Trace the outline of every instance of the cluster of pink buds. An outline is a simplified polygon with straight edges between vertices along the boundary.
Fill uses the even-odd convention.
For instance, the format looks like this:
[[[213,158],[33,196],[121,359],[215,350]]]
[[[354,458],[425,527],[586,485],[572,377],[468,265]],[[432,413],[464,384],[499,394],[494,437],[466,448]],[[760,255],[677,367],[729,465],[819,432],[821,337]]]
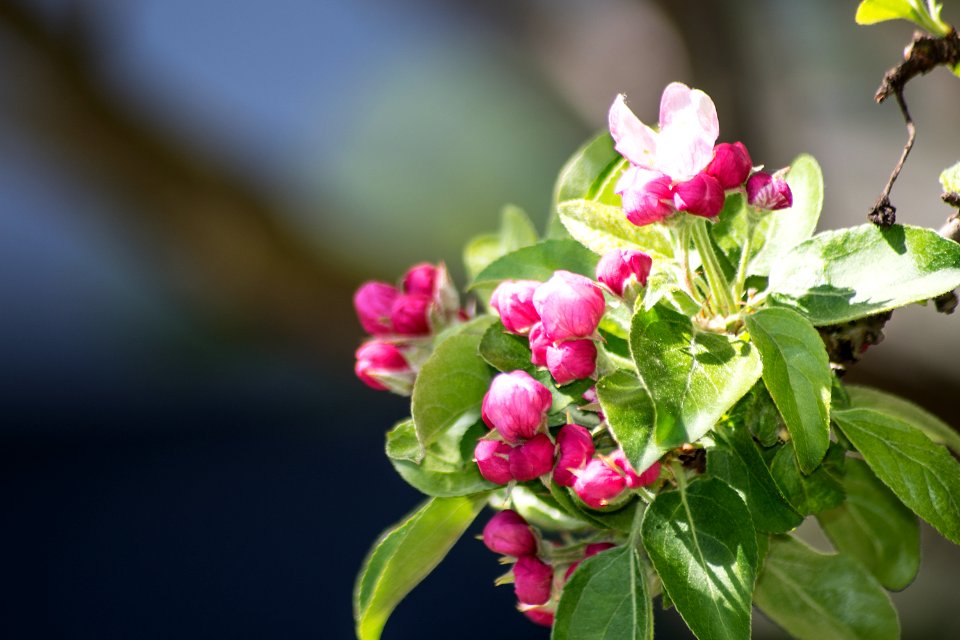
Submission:
[[[548,561],[555,548],[543,544],[546,560],[540,552],[541,546],[538,542],[538,536],[522,516],[509,509],[496,513],[484,527],[482,536],[485,546],[493,552],[507,557],[505,562],[513,562],[512,573],[515,594],[518,601],[518,609],[534,623],[548,627],[552,626],[556,609],[563,587],[583,560],[616,546],[610,542],[593,543],[586,545],[580,558],[570,564],[563,571],[563,564],[569,562],[569,558],[556,567]]]
[[[715,218],[723,208],[726,192],[746,188],[748,203],[757,208],[773,210],[792,206],[792,195],[782,176],[759,172],[751,176],[752,162],[746,147],[740,142],[715,144],[720,131],[715,105],[708,95],[680,83],[672,83],[666,87],[661,99],[658,132],[642,123],[627,106],[623,94],[616,98],[609,112],[609,129],[617,151],[631,163],[616,186],[616,193],[621,195],[626,216],[633,224],[641,226],[661,220],[679,211],[708,218]]]
[[[545,431],[547,412],[552,403],[552,395],[547,388],[527,373],[519,370],[509,373],[501,373],[494,378],[482,402],[482,419],[499,437],[480,439],[476,446],[474,456],[482,476],[489,481],[499,484],[505,484],[513,480],[524,482],[548,473],[553,469],[556,446]]]
[[[377,390],[387,390],[406,395],[410,393],[416,376],[416,367],[410,355],[414,344],[429,339],[432,334],[446,326],[463,318],[463,312],[459,307],[459,297],[443,264],[421,263],[410,268],[406,273],[399,288],[384,282],[370,281],[363,284],[355,293],[353,301],[361,325],[371,336],[356,352],[355,374],[367,385]]]
[[[597,328],[605,309],[603,294],[597,283],[584,276],[559,270],[545,283],[530,280],[505,281],[496,288],[491,298],[491,306],[497,311],[506,330],[511,333],[528,337],[532,355],[531,360],[536,367],[546,367],[559,385],[592,376],[596,369],[597,348],[594,342]]]

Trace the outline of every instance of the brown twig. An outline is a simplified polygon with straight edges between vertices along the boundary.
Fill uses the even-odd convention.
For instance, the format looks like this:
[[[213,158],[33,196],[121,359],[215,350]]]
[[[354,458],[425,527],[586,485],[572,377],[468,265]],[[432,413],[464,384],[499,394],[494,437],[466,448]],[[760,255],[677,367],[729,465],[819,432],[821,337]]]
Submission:
[[[880,196],[868,215],[868,219],[875,224],[884,227],[894,224],[896,210],[889,198],[893,185],[896,181],[914,144],[916,136],[916,128],[908,109],[904,96],[905,85],[914,77],[925,74],[940,65],[954,66],[960,63],[960,37],[954,29],[945,36],[937,37],[921,32],[915,32],[911,44],[904,50],[904,62],[887,71],[875,95],[876,103],[881,103],[892,95],[896,98],[908,131],[908,140]]]

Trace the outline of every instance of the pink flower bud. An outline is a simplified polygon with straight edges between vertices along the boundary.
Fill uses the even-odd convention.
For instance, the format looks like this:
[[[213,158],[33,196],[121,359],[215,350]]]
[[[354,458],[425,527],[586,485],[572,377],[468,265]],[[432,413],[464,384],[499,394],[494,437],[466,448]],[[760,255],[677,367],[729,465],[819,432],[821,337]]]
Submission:
[[[712,218],[718,215],[723,207],[725,196],[723,187],[717,179],[705,173],[701,172],[689,180],[676,185],[674,200],[677,209],[695,215],[708,218]]]
[[[587,558],[591,557],[601,552],[615,547],[616,545],[610,542],[602,542],[600,543],[596,543],[590,544],[585,548],[584,557]]]
[[[747,198],[749,204],[760,209],[771,210],[777,210],[792,207],[792,193],[790,187],[779,173],[772,175],[762,171],[756,173],[749,178],[746,184]]]
[[[626,487],[626,481],[624,477],[605,462],[598,458],[593,458],[582,470],[577,473],[573,488],[576,493],[584,503],[593,508],[598,509],[608,505],[610,501],[620,495]]]
[[[655,463],[642,474],[637,474],[624,453],[621,449],[617,449],[608,458],[625,476],[626,483],[629,488],[635,488],[650,484],[659,477],[659,463]]]
[[[371,340],[360,346],[355,353],[356,359],[355,372],[359,379],[372,388],[379,390],[388,390],[403,394],[409,394],[412,389],[415,376],[408,363],[400,350],[393,344],[376,340]]]
[[[401,294],[396,299],[391,307],[390,320],[394,330],[398,334],[412,336],[425,335],[430,333],[429,315],[432,298],[428,296],[417,294]]]
[[[528,481],[550,472],[553,467],[555,452],[555,445],[546,434],[540,433],[524,443],[517,446],[512,449],[509,456],[509,470],[511,474],[517,481],[522,482]]]
[[[553,578],[553,570],[551,566],[543,562],[533,555],[519,557],[513,568],[514,578],[514,587],[517,598],[522,604],[535,605],[545,604],[550,598]]]
[[[559,269],[548,281],[537,288],[533,298],[534,305],[541,318],[545,335],[552,341],[562,341],[570,339],[589,337],[594,334],[604,312],[605,302],[599,286],[589,278]]]
[[[527,280],[504,281],[495,289],[490,299],[491,305],[498,313],[505,328],[511,333],[522,335],[528,333],[533,325],[541,320],[533,304],[533,294],[541,283],[537,281]]]
[[[555,617],[555,612],[543,606],[537,606],[539,607],[527,608],[522,611],[526,617],[536,624],[546,627],[552,627]]]
[[[596,390],[595,386],[589,389],[582,394],[582,398],[591,404],[599,404],[599,399]],[[593,409],[601,420],[605,420],[605,415],[601,410],[597,409]]]
[[[435,293],[436,282],[437,278],[437,267],[429,263],[420,263],[410,268],[403,277],[403,292],[409,294],[418,294],[433,297]]]
[[[635,279],[641,285],[645,285],[652,266],[652,257],[640,251],[625,249],[613,249],[604,254],[598,263],[596,270],[596,279],[618,296],[623,296],[624,288],[631,279]]]
[[[625,171],[615,188],[615,193],[622,195],[622,206],[627,219],[636,226],[644,226],[668,217],[676,212],[671,178],[661,172],[653,171],[636,166],[632,166]]]
[[[480,473],[486,480],[499,484],[506,484],[514,478],[509,469],[509,457],[512,447],[506,443],[498,440],[480,439],[475,447],[474,458],[477,463]]]
[[[559,450],[559,458],[553,474],[553,480],[557,485],[569,487],[574,485],[575,477],[571,471],[578,471],[584,467],[594,454],[595,450],[592,436],[587,428],[574,424],[567,424],[560,429],[557,435],[557,443]]]
[[[530,329],[529,338],[529,344],[531,351],[531,361],[535,366],[540,367],[547,366],[547,349],[554,343],[545,335],[542,324],[538,322]]]
[[[499,512],[493,516],[483,529],[483,540],[488,549],[498,554],[516,557],[535,555],[537,550],[537,541],[529,525],[520,515],[510,509]]]
[[[546,412],[552,404],[552,395],[547,388],[524,371],[518,370],[508,373],[501,373],[494,378],[482,402],[482,419],[491,428],[495,428],[505,440],[512,442],[532,438],[538,431],[545,420]]]
[[[548,347],[546,352],[547,366],[552,376],[559,385],[563,385],[573,381],[588,378],[595,372],[596,366],[597,350],[593,341],[588,339],[560,342]]]
[[[723,189],[728,190],[740,187],[746,180],[752,168],[752,161],[746,147],[740,142],[733,143],[719,143],[714,148],[714,156],[704,172],[717,179]]]
[[[355,309],[361,324],[366,332],[372,335],[379,335],[391,333],[393,329],[390,321],[392,305],[400,294],[397,289],[386,283],[375,281],[371,281],[363,284],[356,292],[353,299]]]

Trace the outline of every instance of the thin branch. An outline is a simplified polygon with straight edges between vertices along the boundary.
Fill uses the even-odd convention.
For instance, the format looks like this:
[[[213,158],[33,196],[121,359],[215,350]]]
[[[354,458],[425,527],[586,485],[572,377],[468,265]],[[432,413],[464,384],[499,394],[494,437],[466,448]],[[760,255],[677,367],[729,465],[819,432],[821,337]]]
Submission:
[[[880,196],[868,216],[869,221],[882,227],[886,227],[894,224],[896,220],[895,215],[896,209],[891,203],[889,197],[892,188],[898,177],[915,142],[916,136],[916,128],[908,109],[903,93],[903,88],[900,87],[894,92],[908,131],[908,139],[902,151],[901,155],[890,176]]]

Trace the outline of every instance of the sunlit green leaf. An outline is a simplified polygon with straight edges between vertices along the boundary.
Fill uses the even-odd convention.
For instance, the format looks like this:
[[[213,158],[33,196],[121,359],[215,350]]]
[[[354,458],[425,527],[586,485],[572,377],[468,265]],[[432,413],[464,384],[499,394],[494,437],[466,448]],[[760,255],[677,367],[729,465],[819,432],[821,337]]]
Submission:
[[[532,363],[529,342],[526,338],[508,333],[499,321],[486,331],[479,345],[479,352],[481,356],[487,363],[503,372],[508,372],[516,370],[525,370],[529,373],[533,373],[535,368]]]
[[[522,248],[499,258],[485,268],[474,280],[471,287],[486,283],[496,283],[503,280],[514,279],[523,279],[545,281],[551,277],[556,270],[566,270],[593,278],[599,257],[574,240],[547,240],[531,246]]]
[[[423,450],[423,457],[418,461],[392,455],[398,453],[396,446],[398,438],[409,442],[410,431],[415,431],[412,421],[403,422],[387,434],[387,452],[392,464],[401,477],[411,485],[426,495],[441,497],[468,495],[495,488],[493,484],[483,479],[473,458],[473,453],[477,440],[489,431],[484,424],[467,414],[464,419],[454,424]]]
[[[904,225],[894,225],[885,229],[869,223],[856,227],[822,233],[795,247],[772,266],[769,284],[772,301],[776,304],[794,308],[817,326],[841,323],[935,297],[960,286],[960,244],[944,238],[932,230]]]
[[[960,161],[952,166],[946,169],[941,173],[939,178],[944,192],[953,192],[960,193]]]
[[[375,543],[364,563],[354,589],[354,613],[358,640],[378,640],[389,616],[400,601],[433,570],[475,518],[486,502],[486,494],[465,497],[447,498],[433,498],[422,505],[418,510],[390,529]]]
[[[596,385],[598,398],[611,432],[635,469],[642,470],[646,469],[662,455],[662,450],[655,445],[653,434],[656,414],[652,399],[647,389],[634,372],[624,370],[618,370],[600,379]]]
[[[595,201],[582,199],[561,202],[557,207],[560,220],[572,237],[597,254],[601,255],[614,248],[624,248],[641,250],[654,257],[655,264],[659,260],[673,255],[673,247],[669,229],[663,225],[654,224],[643,226],[636,226],[628,220],[620,206],[614,206]]]
[[[960,433],[929,412],[915,404],[903,398],[872,388],[854,385],[846,385],[851,407],[858,408],[875,409],[888,415],[896,417],[925,433],[935,443],[946,445],[960,456]]]
[[[932,13],[924,0],[862,0],[857,9],[855,19],[858,24],[867,25],[890,20],[901,19],[908,20],[938,36],[945,36],[950,31],[950,27],[940,19],[941,4],[936,2],[932,3]]]

